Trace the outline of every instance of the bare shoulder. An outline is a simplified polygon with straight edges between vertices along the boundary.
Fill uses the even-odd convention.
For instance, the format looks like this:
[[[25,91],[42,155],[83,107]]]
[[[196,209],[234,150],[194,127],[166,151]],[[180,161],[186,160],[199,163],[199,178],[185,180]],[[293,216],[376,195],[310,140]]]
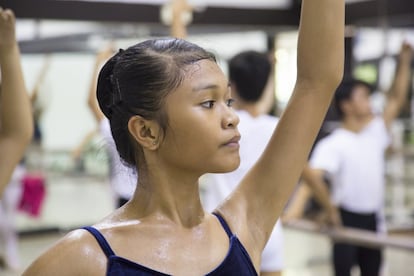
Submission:
[[[70,232],[52,246],[32,263],[23,274],[25,276],[32,276],[40,275],[44,276],[55,275],[105,275],[106,269],[106,264],[107,260],[105,255],[94,237],[87,231],[82,229],[78,229]]]

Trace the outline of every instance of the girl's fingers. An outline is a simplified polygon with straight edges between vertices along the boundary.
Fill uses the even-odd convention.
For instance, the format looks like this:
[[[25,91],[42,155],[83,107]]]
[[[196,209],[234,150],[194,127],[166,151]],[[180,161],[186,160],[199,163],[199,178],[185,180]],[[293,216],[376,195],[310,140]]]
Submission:
[[[5,10],[0,7],[0,13],[1,19],[7,22],[8,21],[13,21],[14,19],[14,13],[9,9],[5,9]]]

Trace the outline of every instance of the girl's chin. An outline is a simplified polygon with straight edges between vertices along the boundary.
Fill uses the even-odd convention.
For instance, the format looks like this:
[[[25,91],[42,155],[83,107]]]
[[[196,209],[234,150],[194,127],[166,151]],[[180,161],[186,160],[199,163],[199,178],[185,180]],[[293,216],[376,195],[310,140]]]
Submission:
[[[214,172],[212,173],[228,173],[234,171],[239,168],[240,163],[238,162],[232,165],[227,164],[226,166],[218,169]]]

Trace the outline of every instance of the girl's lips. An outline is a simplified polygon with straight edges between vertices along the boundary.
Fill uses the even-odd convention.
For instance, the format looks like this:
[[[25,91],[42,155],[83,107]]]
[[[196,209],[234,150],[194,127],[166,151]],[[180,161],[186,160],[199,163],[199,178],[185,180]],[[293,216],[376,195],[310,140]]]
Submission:
[[[241,138],[240,135],[235,135],[235,136],[224,144],[226,146],[237,146],[238,148],[240,139]]]

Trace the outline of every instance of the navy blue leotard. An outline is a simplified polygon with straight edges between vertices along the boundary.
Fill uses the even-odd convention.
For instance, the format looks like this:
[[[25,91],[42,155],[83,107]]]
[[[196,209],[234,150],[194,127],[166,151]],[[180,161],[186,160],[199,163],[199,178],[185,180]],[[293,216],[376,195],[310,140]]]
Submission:
[[[231,231],[224,219],[220,215],[215,214],[226,232],[230,240],[230,245],[229,250],[225,258],[221,264],[207,275],[215,276],[216,275],[227,275],[247,276],[258,275],[247,252],[239,240]],[[109,244],[101,233],[96,228],[89,226],[82,228],[88,231],[93,235],[108,258],[107,272],[106,275],[139,276],[160,275],[168,275],[143,266],[137,263],[116,255],[111,248]]]

